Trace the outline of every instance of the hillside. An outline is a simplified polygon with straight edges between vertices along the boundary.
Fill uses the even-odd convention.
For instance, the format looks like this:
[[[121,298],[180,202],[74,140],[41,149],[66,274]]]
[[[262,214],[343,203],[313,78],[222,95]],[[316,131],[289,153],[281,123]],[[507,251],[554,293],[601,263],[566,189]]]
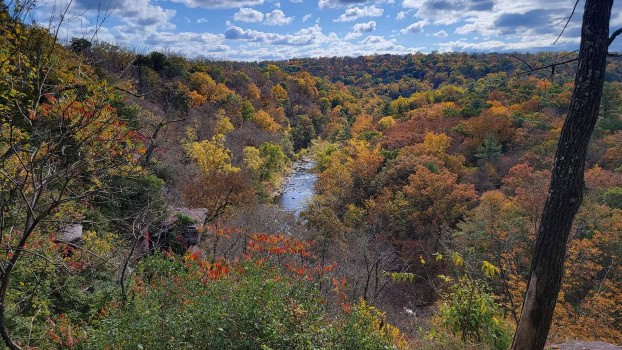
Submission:
[[[18,21],[7,7],[0,8],[0,248],[3,289],[0,293],[0,332],[6,342],[25,349],[389,349],[508,349],[521,311],[536,235],[547,196],[557,141],[570,106],[576,65],[572,62],[530,73],[528,69],[566,60],[577,53],[443,53],[323,58],[251,63],[196,59],[155,51],[140,54],[121,46],[75,38],[64,46],[45,29]],[[602,103],[586,161],[585,195],[571,231],[562,286],[549,339],[552,344],[580,340],[622,344],[622,58],[608,59]],[[304,157],[314,163],[314,196],[298,217],[280,207],[276,200],[295,163]]]

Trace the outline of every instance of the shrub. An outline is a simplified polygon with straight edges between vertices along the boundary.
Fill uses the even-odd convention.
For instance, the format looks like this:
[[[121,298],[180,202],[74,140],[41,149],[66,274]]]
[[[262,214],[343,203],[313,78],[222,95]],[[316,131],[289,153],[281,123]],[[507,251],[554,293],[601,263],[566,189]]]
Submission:
[[[183,260],[177,257],[154,256],[146,259],[139,266],[131,288],[132,292],[126,305],[110,305],[88,331],[89,337],[80,345],[85,349],[332,349],[389,349],[400,340],[398,331],[390,326],[378,326],[384,323],[382,314],[362,303],[354,306],[352,312],[341,316],[337,322],[330,322],[319,297],[317,285],[302,278],[284,275],[269,265],[250,260],[235,265],[219,262],[209,263],[191,256]]]
[[[452,286],[446,300],[442,305],[440,311],[444,326],[455,335],[459,335],[463,342],[473,341],[488,344],[491,348],[502,350],[509,348],[511,341],[511,331],[503,320],[499,307],[481,283],[464,277],[460,279],[458,283]]]

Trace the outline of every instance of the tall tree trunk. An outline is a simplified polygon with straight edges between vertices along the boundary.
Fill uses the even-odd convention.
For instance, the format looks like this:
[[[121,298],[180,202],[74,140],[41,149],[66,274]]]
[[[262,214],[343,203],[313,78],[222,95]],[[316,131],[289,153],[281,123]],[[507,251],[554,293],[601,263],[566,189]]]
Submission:
[[[531,267],[529,280],[521,317],[515,334],[512,349],[517,350],[535,350],[544,348],[551,324],[554,310],[561,283],[567,243],[572,224],[583,198],[584,180],[584,167],[589,141],[598,117],[605,73],[609,36],[609,23],[613,0],[586,0],[578,61],[578,65],[569,113],[562,130],[556,154],[549,192],[540,223]]]

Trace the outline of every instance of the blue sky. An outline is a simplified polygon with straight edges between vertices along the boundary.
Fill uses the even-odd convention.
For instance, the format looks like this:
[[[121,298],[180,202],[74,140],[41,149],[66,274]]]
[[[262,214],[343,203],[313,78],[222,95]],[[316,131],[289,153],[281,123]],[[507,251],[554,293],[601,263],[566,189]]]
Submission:
[[[86,37],[128,46],[140,52],[156,50],[177,52],[187,56],[250,61],[299,57],[336,56],[352,56],[387,53],[400,54],[419,52],[475,51],[480,52],[571,50],[578,48],[583,2],[580,2],[573,20],[569,24],[563,36],[553,45],[564,23],[563,18],[571,13],[575,0],[305,0],[71,0],[46,0],[35,15],[41,23],[47,22],[50,13],[56,13],[56,19],[61,8],[68,7],[68,14],[60,32],[61,38]],[[614,6],[611,25],[614,30],[622,25],[622,1],[618,0]],[[101,13],[108,15],[102,24]],[[622,46],[618,41],[614,48],[619,50]]]

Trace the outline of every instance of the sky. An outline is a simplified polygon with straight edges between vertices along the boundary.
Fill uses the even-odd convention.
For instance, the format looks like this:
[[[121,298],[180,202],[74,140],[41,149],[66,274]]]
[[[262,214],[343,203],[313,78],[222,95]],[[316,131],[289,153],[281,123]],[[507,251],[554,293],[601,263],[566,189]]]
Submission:
[[[138,52],[167,51],[191,57],[251,61],[276,60],[300,57],[336,56],[355,56],[386,53],[395,54],[442,52],[487,52],[573,50],[578,49],[584,1],[579,2],[575,13],[561,37],[555,42],[574,6],[576,0],[264,0],[42,0],[33,17],[42,24],[57,23],[61,9],[68,8],[60,32],[61,39],[68,40],[74,37],[83,37],[130,47]],[[611,27],[613,31],[622,25],[622,0],[616,0],[612,13]],[[613,48],[619,51],[622,47],[620,38]]]

